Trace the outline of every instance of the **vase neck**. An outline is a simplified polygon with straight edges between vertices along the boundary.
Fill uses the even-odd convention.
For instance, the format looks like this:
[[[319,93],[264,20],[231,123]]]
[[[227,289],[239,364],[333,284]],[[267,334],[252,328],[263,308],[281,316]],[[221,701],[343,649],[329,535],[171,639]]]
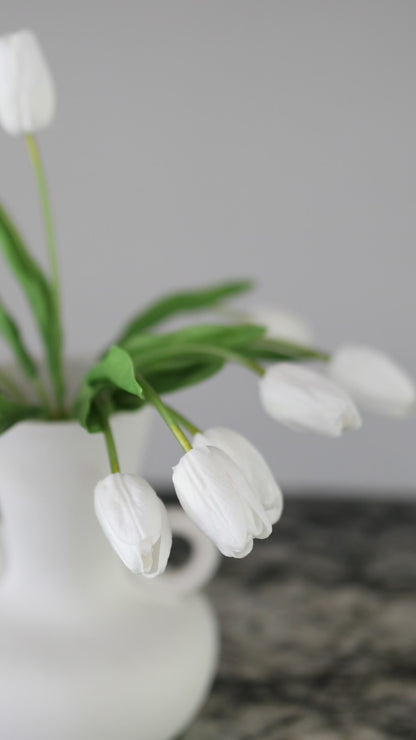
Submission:
[[[5,558],[5,581],[33,593],[33,599],[48,598],[58,599],[61,593],[74,595],[97,590],[119,577],[120,565],[102,532],[94,513],[94,488],[98,481],[110,472],[104,440],[101,434],[90,435],[74,422],[26,422],[13,428],[0,439],[0,503],[3,515]],[[115,436],[119,444],[124,472],[136,473],[143,443],[143,419],[140,414],[118,417],[113,424]]]

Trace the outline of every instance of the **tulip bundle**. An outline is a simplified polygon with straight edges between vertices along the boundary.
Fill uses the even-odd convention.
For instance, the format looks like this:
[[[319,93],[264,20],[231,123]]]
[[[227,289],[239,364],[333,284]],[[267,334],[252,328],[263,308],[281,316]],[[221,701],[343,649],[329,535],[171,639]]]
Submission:
[[[67,403],[59,275],[55,235],[45,173],[35,133],[52,122],[55,106],[53,79],[35,35],[26,30],[0,38],[0,123],[9,134],[25,137],[38,183],[50,261],[50,276],[38,264],[6,208],[0,204],[0,244],[6,261],[28,300],[42,340],[49,383],[46,384],[14,318],[0,299],[0,334],[9,346],[27,381],[24,387],[4,370],[0,370],[0,434],[22,420],[33,418],[48,420],[76,419],[90,433],[103,433],[106,442],[111,473],[95,487],[95,510],[104,532],[127,568],[151,578],[165,570],[173,538],[164,505],[146,480],[120,471],[116,447],[111,428],[111,415],[119,411],[136,410],[149,403],[157,410],[184,451],[173,471],[173,483],[180,503],[191,519],[209,536],[225,556],[242,557],[250,552],[255,538],[266,538],[282,513],[282,493],[262,455],[245,437],[230,429],[217,427],[203,431],[164,401],[165,394],[205,380],[219,372],[228,362],[241,364],[259,377],[259,397],[266,412],[287,427],[337,437],[346,429],[359,429],[362,420],[354,401],[390,415],[405,415],[415,404],[415,388],[408,376],[383,354],[365,347],[345,346],[332,355],[310,346],[310,329],[291,314],[260,310],[252,314],[231,312],[223,303],[251,287],[248,281],[232,282],[200,290],[174,293],[156,301],[133,317],[88,371],[74,403]],[[178,314],[213,309],[243,320],[236,323],[200,323],[172,332],[161,331],[162,322]],[[327,366],[326,372],[314,372],[304,362],[319,361]],[[29,385],[36,396],[35,402],[27,392]]]

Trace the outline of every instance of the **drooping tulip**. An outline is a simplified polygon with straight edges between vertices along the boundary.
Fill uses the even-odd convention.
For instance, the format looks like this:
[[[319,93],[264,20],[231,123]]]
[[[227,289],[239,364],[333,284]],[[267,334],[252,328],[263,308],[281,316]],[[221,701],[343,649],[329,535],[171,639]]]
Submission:
[[[148,482],[143,478],[127,474],[113,473],[98,483],[95,489],[95,511],[102,528],[110,543],[123,562],[132,572],[141,574],[147,577],[153,577],[160,574],[165,570],[172,543],[172,534],[164,505]]]
[[[415,385],[405,371],[386,355],[379,351],[366,346],[346,345],[338,349],[334,354],[329,364],[329,371],[332,378],[348,391],[357,403],[374,411],[391,416],[405,416],[415,406],[416,396]]]
[[[258,324],[266,327],[268,337],[273,339],[286,341],[304,345],[312,344],[313,339],[313,333],[311,328],[305,320],[296,314],[288,310],[268,307],[258,307],[251,310],[243,315],[244,320],[250,323]]]
[[[257,496],[252,490],[242,471],[224,451],[214,446],[200,446],[192,449],[183,455],[173,471],[173,482],[179,500],[184,510],[195,523],[216,545],[224,555],[238,558],[245,557],[253,548],[253,538],[265,538],[271,534],[271,526],[269,517]]]
[[[38,41],[33,32],[29,30],[22,30],[15,33],[0,37],[0,122],[7,133],[14,135],[21,135],[32,134],[50,124],[53,118],[55,109],[55,94],[53,81],[49,68]]]
[[[293,429],[301,431],[311,431],[334,437],[338,436],[346,429],[358,429],[361,425],[361,419],[358,411],[353,402],[346,392],[331,381],[318,373],[298,364],[290,363],[278,363],[268,368],[260,380],[260,398],[265,411],[276,420]]]
[[[269,467],[261,454],[252,443],[243,436],[233,430],[221,427],[214,427],[194,436],[193,443],[194,447],[213,446],[223,450],[236,464],[244,474],[253,492],[257,494],[268,516],[270,523],[274,524],[280,517],[283,509],[283,500],[282,493]]]

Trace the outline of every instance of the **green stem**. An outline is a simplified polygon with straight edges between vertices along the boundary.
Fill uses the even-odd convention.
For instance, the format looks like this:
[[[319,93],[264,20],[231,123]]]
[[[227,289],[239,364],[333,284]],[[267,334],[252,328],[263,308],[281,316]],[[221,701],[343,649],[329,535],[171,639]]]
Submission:
[[[21,388],[9,376],[4,370],[0,370],[0,383],[7,391],[11,393],[15,400],[19,402],[27,402],[27,398]],[[51,405],[45,389],[39,376],[35,376],[30,378],[37,392],[39,398],[48,412],[51,412]]]
[[[180,424],[189,430],[189,431],[193,436],[199,433],[202,433],[200,429],[193,424],[188,418],[184,416],[179,412],[174,409],[170,406],[165,405],[169,412],[174,416],[175,416]]]
[[[110,467],[112,473],[120,473],[120,468],[119,459],[113,434],[110,426],[108,410],[109,409],[107,396],[104,393],[101,397],[97,397],[95,401],[95,405],[98,412],[106,444]]]
[[[120,466],[116,447],[114,438],[109,422],[108,418],[103,418],[103,430],[106,443],[110,466],[112,473],[120,473]]]
[[[39,375],[33,377],[32,380],[39,398],[45,407],[45,408],[50,413],[52,409],[51,407],[51,403],[46,390]]]
[[[163,360],[168,357],[174,356],[195,355],[204,355],[210,357],[215,357],[242,365],[259,375],[263,376],[265,372],[264,368],[256,361],[236,351],[221,347],[205,344],[190,343],[185,345],[167,347],[157,352],[151,353],[143,360],[143,367],[150,366],[156,361]],[[142,358],[138,358],[140,362]]]
[[[185,452],[187,452],[192,449],[192,446],[175,420],[176,414],[169,409],[163,402],[161,398],[143,376],[139,375],[138,374],[137,379],[144,391],[147,399],[157,410]]]
[[[26,402],[27,400],[24,393],[20,387],[14,382],[4,370],[0,370],[0,384],[13,396],[16,401],[22,402]]]
[[[58,254],[50,199],[45,172],[39,148],[36,140],[33,135],[27,135],[26,140],[31,160],[33,165],[37,180],[44,219],[50,263],[52,275],[52,287],[54,303],[60,333],[59,342],[58,360],[60,376],[63,379],[62,358],[62,325],[60,279],[59,275]],[[58,410],[62,412],[63,408],[64,387],[60,391],[56,391]]]

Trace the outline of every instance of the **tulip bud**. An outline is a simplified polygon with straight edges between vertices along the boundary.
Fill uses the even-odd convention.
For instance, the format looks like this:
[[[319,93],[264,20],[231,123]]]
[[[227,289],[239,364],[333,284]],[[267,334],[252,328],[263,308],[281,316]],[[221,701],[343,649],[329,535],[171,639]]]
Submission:
[[[173,481],[178,498],[186,513],[195,523],[216,545],[224,555],[238,558],[245,557],[253,548],[253,538],[265,538],[271,533],[271,524],[264,509],[241,470],[225,452],[212,446],[194,448],[185,454],[174,468]]]
[[[142,478],[126,474],[116,473],[108,476],[97,484],[95,491],[95,509],[97,517],[110,543],[125,565],[134,573],[140,573],[147,577],[153,577],[160,574],[165,570],[172,543],[172,536],[165,507],[147,481]]]
[[[313,333],[311,327],[299,316],[289,311],[270,308],[258,308],[246,313],[243,317],[245,321],[266,327],[266,334],[269,338],[307,345],[313,341]]]
[[[334,383],[321,375],[299,364],[287,363],[279,363],[268,368],[260,381],[260,398],[265,411],[274,418],[292,429],[303,431],[312,431],[334,437],[339,436],[344,429],[358,429],[361,425],[361,419],[357,409],[348,395]]]
[[[7,132],[14,135],[33,133],[49,124],[53,118],[55,107],[55,95],[52,77],[48,66],[36,37],[30,30],[23,30],[0,38],[0,123]]]
[[[346,345],[335,352],[329,364],[329,371],[332,377],[349,392],[357,403],[374,411],[391,416],[405,416],[415,404],[416,395],[414,384],[407,374],[387,356],[376,350],[363,346]]]
[[[194,436],[193,447],[213,446],[219,448],[230,457],[243,473],[253,492],[257,495],[265,510],[271,524],[275,523],[281,516],[283,505],[282,492],[277,484],[271,471],[261,453],[243,436],[231,429],[216,427]]]

